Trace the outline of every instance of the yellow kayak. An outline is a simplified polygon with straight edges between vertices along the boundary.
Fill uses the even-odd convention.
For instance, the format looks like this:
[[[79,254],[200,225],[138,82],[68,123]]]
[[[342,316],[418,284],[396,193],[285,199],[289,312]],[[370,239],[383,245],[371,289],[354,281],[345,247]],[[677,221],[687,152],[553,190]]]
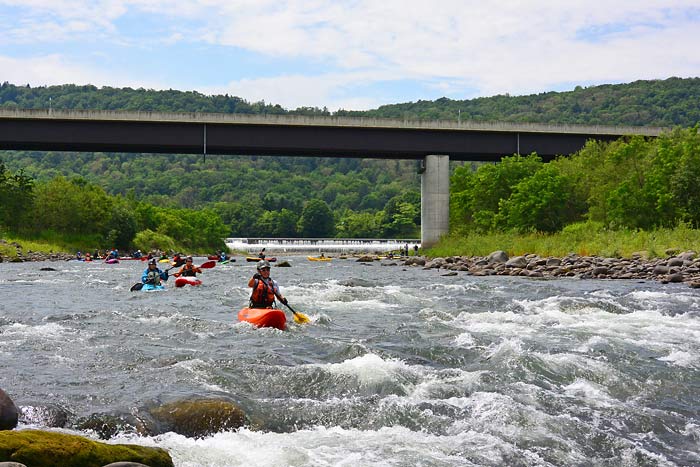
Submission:
[[[332,258],[328,257],[317,257],[307,256],[307,259],[310,261],[332,261]]]

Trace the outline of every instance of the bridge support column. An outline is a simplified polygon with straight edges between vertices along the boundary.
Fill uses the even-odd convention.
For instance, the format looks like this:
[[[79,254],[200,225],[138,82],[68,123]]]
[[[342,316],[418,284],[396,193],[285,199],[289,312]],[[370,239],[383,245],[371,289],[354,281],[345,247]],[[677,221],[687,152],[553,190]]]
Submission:
[[[425,159],[421,179],[421,247],[428,248],[435,245],[442,236],[449,232],[449,155],[427,155]]]

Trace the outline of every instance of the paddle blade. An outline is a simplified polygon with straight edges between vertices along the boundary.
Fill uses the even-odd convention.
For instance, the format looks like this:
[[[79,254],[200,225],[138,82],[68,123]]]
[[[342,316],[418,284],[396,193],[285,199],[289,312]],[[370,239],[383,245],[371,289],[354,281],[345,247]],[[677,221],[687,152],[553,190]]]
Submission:
[[[298,324],[305,324],[310,322],[310,318],[307,316],[303,314],[298,312],[294,312],[294,321]]]
[[[216,261],[212,260],[210,261],[208,261],[199,266],[200,269],[205,269],[214,268],[216,264]]]
[[[135,283],[130,289],[130,291],[140,291],[143,287],[144,284],[142,283]]]

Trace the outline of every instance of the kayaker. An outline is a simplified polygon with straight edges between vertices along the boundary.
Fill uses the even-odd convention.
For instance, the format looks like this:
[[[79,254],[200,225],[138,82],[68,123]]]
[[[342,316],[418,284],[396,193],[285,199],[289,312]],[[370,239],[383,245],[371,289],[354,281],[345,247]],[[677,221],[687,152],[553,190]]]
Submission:
[[[258,255],[258,256],[261,260],[265,260],[266,256],[265,253],[265,250],[267,249],[263,248],[262,249]]]
[[[169,276],[167,271],[163,271],[158,268],[157,261],[154,257],[153,259],[149,260],[147,268],[144,271],[142,275],[142,283],[156,285],[160,285],[161,281],[167,281]]]
[[[193,260],[192,256],[187,256],[184,264],[178,272],[174,273],[174,276],[179,277],[179,276],[188,277],[196,277],[196,273],[202,273],[202,270],[198,267],[193,265]]]
[[[186,261],[182,258],[182,253],[176,253],[173,258],[172,263],[173,267],[179,267],[184,265]]]
[[[257,272],[249,281],[247,285],[253,289],[250,299],[250,308],[273,308],[276,296],[283,304],[287,305],[287,300],[280,292],[278,284],[270,276],[270,263],[266,260],[260,260],[257,264]]]

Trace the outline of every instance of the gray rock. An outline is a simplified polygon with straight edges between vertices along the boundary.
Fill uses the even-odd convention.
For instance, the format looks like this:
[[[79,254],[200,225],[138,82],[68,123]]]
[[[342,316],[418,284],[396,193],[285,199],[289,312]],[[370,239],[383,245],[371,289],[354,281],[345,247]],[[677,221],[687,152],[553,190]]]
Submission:
[[[0,430],[12,430],[17,426],[19,415],[19,411],[10,397],[0,388]]]
[[[498,263],[506,263],[509,259],[509,257],[506,252],[499,250],[495,251],[488,255],[486,259],[489,264]]]
[[[523,256],[518,256],[511,259],[509,259],[506,263],[506,267],[513,268],[521,268],[521,269],[526,267],[528,263],[526,258]]]
[[[675,273],[673,274],[669,274],[666,279],[669,282],[674,283],[678,283],[683,282],[683,274],[679,273]]]

